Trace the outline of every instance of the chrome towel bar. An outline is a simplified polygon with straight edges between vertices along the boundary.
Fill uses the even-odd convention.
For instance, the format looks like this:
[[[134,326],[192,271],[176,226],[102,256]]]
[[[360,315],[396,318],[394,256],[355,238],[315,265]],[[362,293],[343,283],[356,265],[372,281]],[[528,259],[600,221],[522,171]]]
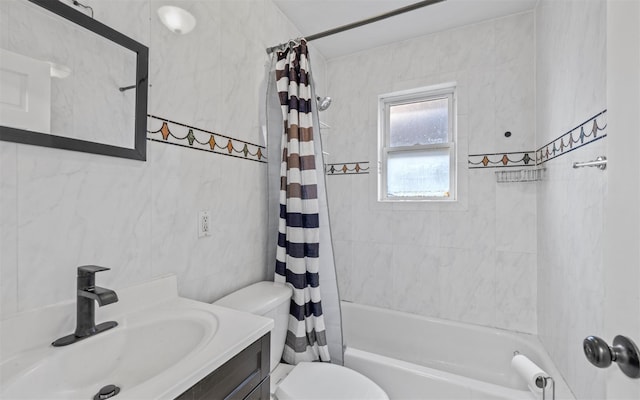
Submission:
[[[607,166],[607,158],[604,156],[598,156],[595,160],[584,162],[574,162],[573,167],[573,168],[592,167],[596,167],[600,169],[601,170],[605,170]]]

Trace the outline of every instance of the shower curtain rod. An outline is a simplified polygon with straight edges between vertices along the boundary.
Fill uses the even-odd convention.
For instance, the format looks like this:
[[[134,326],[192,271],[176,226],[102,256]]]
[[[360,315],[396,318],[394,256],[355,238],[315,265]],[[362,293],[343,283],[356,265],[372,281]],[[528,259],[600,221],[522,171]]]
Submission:
[[[366,25],[417,9],[441,2],[446,0],[425,0],[409,5],[372,17],[359,21],[341,26],[315,34],[304,37],[307,42],[342,32]],[[286,42],[266,49],[267,54],[270,54],[275,51],[282,48],[286,44],[290,42]]]

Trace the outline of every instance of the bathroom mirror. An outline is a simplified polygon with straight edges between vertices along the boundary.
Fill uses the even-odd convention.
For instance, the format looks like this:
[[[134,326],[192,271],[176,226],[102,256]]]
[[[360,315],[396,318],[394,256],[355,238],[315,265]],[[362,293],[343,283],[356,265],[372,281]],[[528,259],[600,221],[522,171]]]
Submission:
[[[43,0],[1,0],[0,5],[0,140],[93,153],[146,161],[146,132],[148,57],[147,47],[85,14],[59,1]]]

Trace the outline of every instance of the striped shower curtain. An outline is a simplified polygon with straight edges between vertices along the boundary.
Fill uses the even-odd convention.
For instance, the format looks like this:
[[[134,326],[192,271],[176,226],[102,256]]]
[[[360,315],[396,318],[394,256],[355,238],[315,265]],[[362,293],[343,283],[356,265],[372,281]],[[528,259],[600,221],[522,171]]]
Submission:
[[[282,159],[280,171],[280,211],[276,257],[275,282],[287,282],[293,287],[287,336],[283,356],[284,361],[293,364],[303,361],[330,361],[320,296],[319,279],[319,211],[313,137],[312,96],[307,45],[302,39],[299,45],[291,46],[277,54],[276,73],[277,86],[284,124],[284,132],[282,138]]]

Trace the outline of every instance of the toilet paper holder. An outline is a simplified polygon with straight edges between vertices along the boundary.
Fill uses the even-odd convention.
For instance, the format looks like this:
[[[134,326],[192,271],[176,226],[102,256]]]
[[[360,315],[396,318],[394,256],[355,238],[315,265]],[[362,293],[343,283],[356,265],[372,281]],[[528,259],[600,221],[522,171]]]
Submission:
[[[555,382],[551,376],[548,376],[544,377],[537,377],[535,383],[537,387],[542,389],[542,400],[546,400],[547,382],[550,381],[551,383],[552,396],[551,400],[555,400]]]
[[[555,380],[550,376],[538,376],[535,381],[536,388],[542,389],[542,400],[546,400],[547,388],[547,384],[550,380],[551,384],[551,388],[552,394],[551,400],[555,400],[556,396],[555,384]],[[522,353],[516,350],[512,353],[515,356]]]
[[[617,335],[613,341],[613,346],[609,346],[603,339],[595,336],[589,336],[583,340],[583,348],[586,358],[595,366],[599,368],[604,368],[608,367],[615,361],[624,374],[631,378],[640,378],[640,352],[634,342],[630,339],[621,335]]]

